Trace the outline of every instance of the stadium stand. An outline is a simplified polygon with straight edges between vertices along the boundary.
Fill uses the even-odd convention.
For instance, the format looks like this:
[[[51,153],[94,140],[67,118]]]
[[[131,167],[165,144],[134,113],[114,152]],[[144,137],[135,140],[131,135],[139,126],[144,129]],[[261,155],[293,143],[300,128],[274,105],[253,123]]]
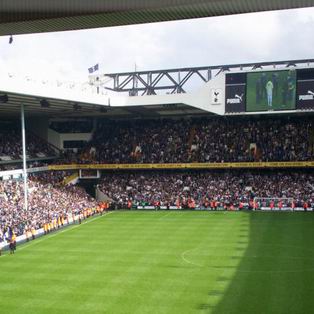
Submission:
[[[61,183],[68,172],[58,171],[60,172],[44,172],[29,176],[29,207],[27,211],[23,210],[23,199],[24,195],[23,188],[23,182],[19,180],[10,180],[0,181],[0,237],[3,241],[3,237],[9,226],[17,236],[22,235],[28,230],[32,228],[36,230],[43,227],[45,223],[49,223],[59,217],[67,218],[75,214],[75,215],[88,208],[93,208],[97,206],[96,201],[87,194],[85,190],[77,186],[63,186]]]
[[[63,152],[62,159],[52,161],[54,165],[75,163],[94,164],[139,164],[212,162],[216,163],[272,161],[312,161],[314,156],[314,137],[313,120],[310,115],[288,116],[265,116],[241,117],[193,117],[165,119],[97,120],[93,123],[84,125],[76,120],[68,123],[61,121],[48,125],[52,129],[65,133],[70,132],[75,133],[91,131],[96,124],[91,141],[77,153],[70,150]],[[146,206],[154,208],[203,209],[223,209],[221,210],[256,209],[272,206],[261,199],[285,199],[283,206],[294,208],[303,208],[314,209],[314,177],[312,171],[298,170],[191,170],[186,170],[115,172],[105,172],[97,187],[111,203],[111,209],[142,208]],[[0,181],[0,238],[9,228],[17,235],[23,235],[28,230],[41,228],[50,222],[78,215],[88,208],[97,208],[97,203],[83,188],[76,186],[65,186],[60,183],[72,172],[64,171],[47,171],[48,166],[45,171],[29,175],[29,208],[27,212],[23,208],[23,183],[18,180],[11,180]],[[21,143],[20,128],[18,124],[7,126],[2,123],[0,143],[0,156],[8,156],[0,163],[1,170],[6,170],[20,168],[18,164],[9,164],[10,160],[21,158]],[[49,144],[31,133],[27,133],[27,153],[28,157],[53,156],[57,153]],[[47,166],[45,160],[38,160],[27,163],[29,168]],[[263,201],[255,202],[256,197]]]
[[[3,164],[8,163],[15,160],[22,160],[22,143],[20,127],[15,123],[0,123],[0,162]],[[27,146],[26,153],[29,158],[37,158],[56,157],[57,153],[55,149],[48,143],[34,134],[27,132],[26,134]]]
[[[91,147],[96,147],[96,152],[94,159],[100,162],[114,163],[143,162],[153,163],[168,162],[179,162],[184,160],[188,160],[188,143],[190,124],[189,120],[136,120],[132,121],[122,121],[120,122],[114,121],[107,123],[99,124],[93,138],[88,147],[88,153]],[[86,154],[83,159],[86,159]]]
[[[303,207],[304,203],[307,203],[308,207],[314,207],[314,176],[312,173],[297,171],[292,172],[288,171],[275,172],[271,171],[237,171],[210,171],[166,172],[133,172],[107,173],[98,188],[117,204],[117,208],[128,208],[128,202],[132,201],[132,206],[154,206],[158,204],[161,206],[175,206],[188,209],[200,208],[204,209],[209,208],[235,209],[248,208],[253,209],[253,202],[256,197],[263,198],[293,198],[295,207]],[[285,204],[290,206],[293,204]]]
[[[106,121],[99,123],[92,140],[75,161],[86,163],[93,161],[100,163],[167,163],[190,162],[243,162],[266,161],[304,161],[311,160],[314,155],[313,143],[314,139],[314,132],[312,118],[303,116],[295,117],[280,117],[267,118],[227,117],[181,119],[114,121]],[[70,161],[73,162],[73,155]]]

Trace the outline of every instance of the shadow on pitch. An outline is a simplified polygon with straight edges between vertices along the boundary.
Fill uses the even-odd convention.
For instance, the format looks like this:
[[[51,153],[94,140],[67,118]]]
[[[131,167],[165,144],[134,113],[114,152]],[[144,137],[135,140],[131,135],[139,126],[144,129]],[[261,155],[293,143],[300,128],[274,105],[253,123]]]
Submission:
[[[239,248],[239,255],[229,255],[230,263],[237,263],[237,267],[232,267],[227,263],[219,265],[215,265],[215,269],[221,270],[221,274],[216,280],[218,289],[210,290],[204,299],[204,303],[198,305],[197,309],[204,313],[225,314],[281,313],[311,313],[314,307],[313,297],[314,293],[314,213],[248,213],[249,227],[247,237],[248,242],[244,241],[245,235],[238,236],[237,244],[247,244],[247,249]],[[240,249],[243,251],[241,255]]]

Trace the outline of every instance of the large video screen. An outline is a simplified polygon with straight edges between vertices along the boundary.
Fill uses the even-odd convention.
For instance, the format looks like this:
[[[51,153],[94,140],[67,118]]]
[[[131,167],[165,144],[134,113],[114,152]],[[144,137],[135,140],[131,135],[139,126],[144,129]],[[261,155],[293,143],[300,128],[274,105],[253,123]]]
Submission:
[[[250,112],[259,111],[266,111],[289,110],[295,109],[296,91],[296,70],[285,70],[283,71],[274,71],[262,72],[248,73],[247,76],[246,93],[247,97],[246,102],[246,111]]]

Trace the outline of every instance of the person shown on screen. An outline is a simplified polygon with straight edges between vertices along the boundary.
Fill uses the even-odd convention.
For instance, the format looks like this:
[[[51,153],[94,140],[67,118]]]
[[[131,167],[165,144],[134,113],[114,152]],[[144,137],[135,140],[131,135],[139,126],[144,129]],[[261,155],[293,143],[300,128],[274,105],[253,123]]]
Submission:
[[[267,80],[267,78],[266,73],[262,73],[261,78],[261,84],[262,86],[266,86]],[[266,92],[265,88],[262,88],[261,98],[264,100],[266,100],[267,93]]]
[[[287,78],[287,86],[288,84],[287,89],[288,89],[287,98],[288,101],[293,101],[294,96],[294,92],[295,88],[294,79],[291,72],[290,72]]]
[[[274,87],[272,81],[268,81],[266,85],[266,91],[267,97],[268,107],[271,108],[272,108],[272,104],[273,90]]]
[[[273,73],[272,76],[272,82],[274,87],[273,94],[275,98],[278,94],[278,83],[279,79],[278,77],[278,73]]]
[[[282,90],[283,106],[285,106],[294,101],[295,89],[295,77],[292,71],[290,69],[289,73],[284,81]]]
[[[259,104],[262,98],[262,83],[260,78],[259,77],[256,81],[256,104]]]

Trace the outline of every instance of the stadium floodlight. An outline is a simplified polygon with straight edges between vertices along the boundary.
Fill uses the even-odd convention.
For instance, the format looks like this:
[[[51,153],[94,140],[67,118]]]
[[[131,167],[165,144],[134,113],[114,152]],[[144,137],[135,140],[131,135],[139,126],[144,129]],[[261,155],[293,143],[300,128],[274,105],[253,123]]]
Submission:
[[[9,99],[7,94],[2,94],[4,95],[0,95],[0,103],[7,103]]]
[[[45,99],[41,99],[43,100],[40,100],[40,103],[41,107],[46,108],[50,107],[50,103]]]

